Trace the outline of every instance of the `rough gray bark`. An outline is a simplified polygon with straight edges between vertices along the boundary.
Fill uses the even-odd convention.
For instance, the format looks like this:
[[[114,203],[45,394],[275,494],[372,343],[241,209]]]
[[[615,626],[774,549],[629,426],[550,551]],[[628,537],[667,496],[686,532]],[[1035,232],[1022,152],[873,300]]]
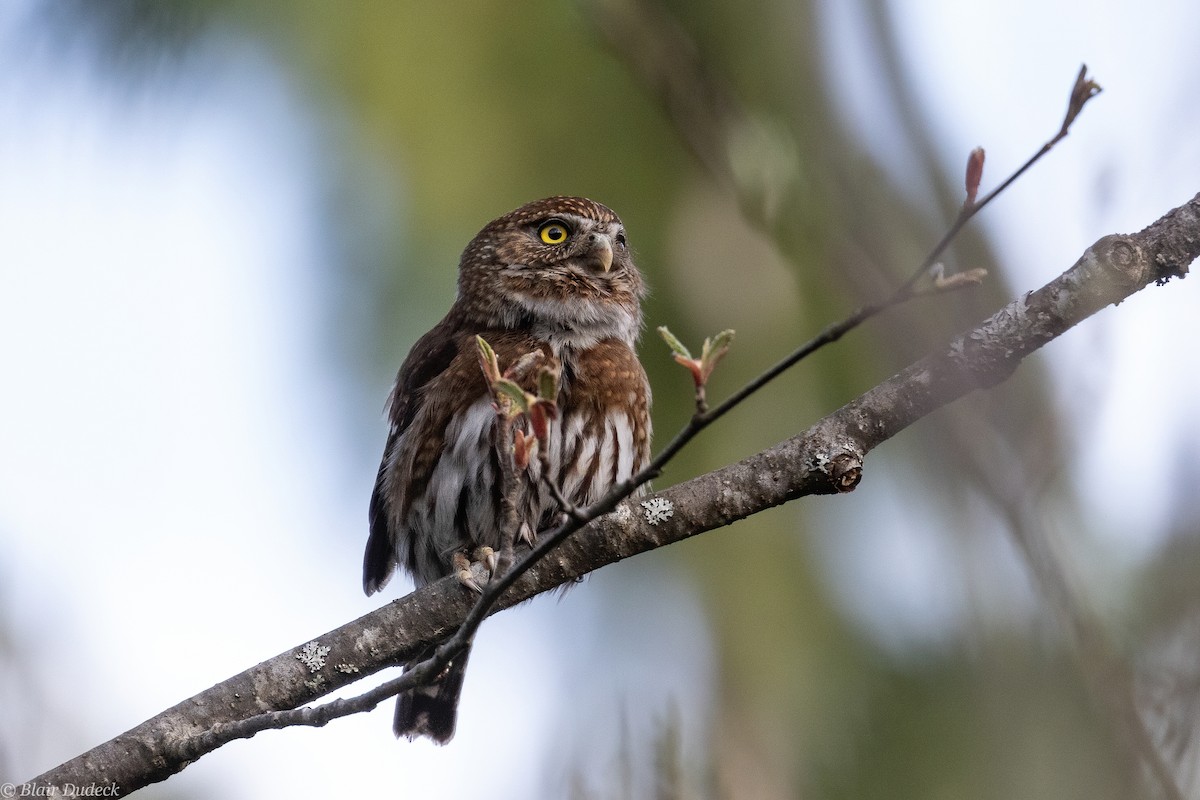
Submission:
[[[1106,236],[1090,247],[1070,269],[1040,289],[1018,298],[975,327],[790,439],[744,460],[654,494],[672,503],[674,515],[651,525],[638,502],[630,499],[576,534],[519,579],[493,610],[508,607],[619,560],[718,528],[801,496],[851,491],[859,482],[867,453],[917,420],[976,389],[986,389],[1006,379],[1026,356],[1106,306],[1116,304],[1148,285],[1183,276],[1200,252],[1200,198],[1200,194],[1137,234]],[[303,645],[267,660],[188,699],[116,737],[30,781],[29,787],[43,797],[53,787],[95,787],[109,796],[123,796],[143,786],[167,778],[225,740],[205,733],[268,712],[296,708],[382,669],[412,658],[419,650],[452,634],[469,611],[474,599],[451,577],[400,599]]]

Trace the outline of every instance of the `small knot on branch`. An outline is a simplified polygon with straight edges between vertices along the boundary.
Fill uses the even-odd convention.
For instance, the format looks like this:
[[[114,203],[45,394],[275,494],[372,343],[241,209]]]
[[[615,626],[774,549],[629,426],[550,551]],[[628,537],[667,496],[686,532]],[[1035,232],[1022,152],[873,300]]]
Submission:
[[[830,467],[830,475],[838,492],[846,493],[854,490],[861,480],[862,476],[862,466],[861,459],[846,452],[833,458]]]
[[[1090,248],[1094,258],[1120,283],[1127,286],[1141,286],[1148,282],[1152,276],[1147,273],[1151,266],[1138,246],[1131,240],[1123,236],[1114,234],[1103,237]]]

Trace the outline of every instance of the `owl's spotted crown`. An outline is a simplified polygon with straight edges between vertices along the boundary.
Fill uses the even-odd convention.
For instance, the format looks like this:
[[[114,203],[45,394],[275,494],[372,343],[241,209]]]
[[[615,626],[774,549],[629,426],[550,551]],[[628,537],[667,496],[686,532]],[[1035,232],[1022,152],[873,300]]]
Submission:
[[[572,214],[602,222],[621,222],[618,216],[608,207],[587,198],[567,196],[555,196],[531,202],[497,219],[487,227],[500,223],[519,224],[532,224],[542,219],[559,214]]]

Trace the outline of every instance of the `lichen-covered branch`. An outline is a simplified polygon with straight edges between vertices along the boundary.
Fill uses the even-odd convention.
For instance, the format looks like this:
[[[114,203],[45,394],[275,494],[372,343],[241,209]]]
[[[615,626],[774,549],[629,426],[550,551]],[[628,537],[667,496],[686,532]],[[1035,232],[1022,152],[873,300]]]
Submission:
[[[1106,236],[1089,248],[1071,268],[1040,289],[1020,297],[974,327],[795,436],[739,462],[654,494],[650,509],[630,499],[567,540],[518,579],[492,610],[501,610],[619,560],[715,529],[801,496],[851,491],[862,477],[867,454],[917,420],[975,390],[991,387],[1007,378],[1027,356],[1108,305],[1116,304],[1148,285],[1183,276],[1200,253],[1200,199],[1198,195],[1137,234]],[[294,709],[389,666],[410,660],[421,650],[452,635],[475,601],[453,576],[429,586],[216,685],[29,782],[39,787],[84,786],[111,787],[108,796],[121,796],[175,773],[228,738],[206,735],[215,729],[236,730],[240,722],[254,717],[262,722],[239,732],[244,737],[273,726],[266,713]],[[321,724],[339,714],[327,713],[307,724]]]

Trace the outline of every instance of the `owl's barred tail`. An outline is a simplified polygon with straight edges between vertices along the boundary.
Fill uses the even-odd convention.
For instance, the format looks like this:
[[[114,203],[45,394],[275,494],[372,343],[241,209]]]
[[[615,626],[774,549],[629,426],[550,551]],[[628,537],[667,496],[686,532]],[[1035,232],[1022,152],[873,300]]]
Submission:
[[[435,682],[406,691],[398,695],[393,727],[395,735],[413,740],[425,735],[438,744],[446,744],[452,739],[455,732],[458,704],[470,650],[469,646],[455,657]],[[414,664],[431,656],[434,652],[432,648],[415,659]]]

